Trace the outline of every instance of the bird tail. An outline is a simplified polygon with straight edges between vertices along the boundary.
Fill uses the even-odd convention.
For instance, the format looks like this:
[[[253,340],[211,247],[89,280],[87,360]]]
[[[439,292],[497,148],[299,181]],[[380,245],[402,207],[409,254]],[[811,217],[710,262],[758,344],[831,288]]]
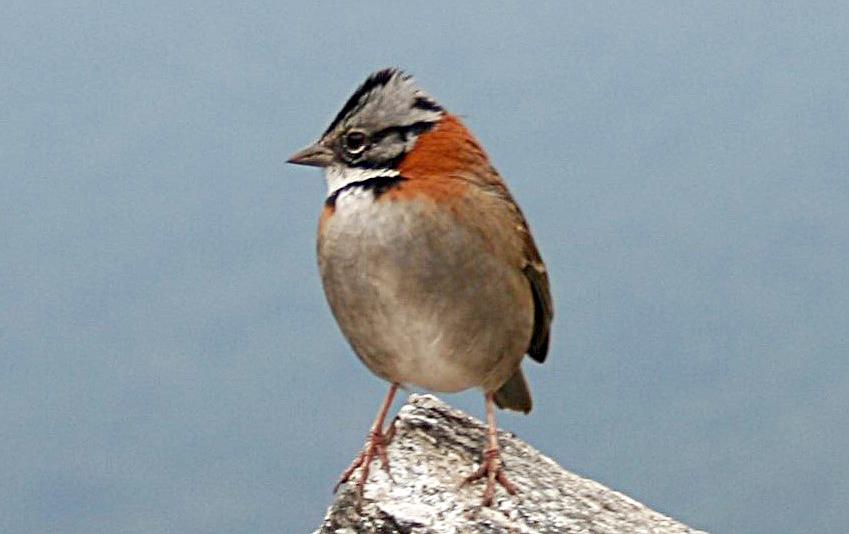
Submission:
[[[527,382],[520,367],[515,372],[494,394],[494,401],[499,408],[520,411],[526,413],[530,412],[532,408],[532,400]]]

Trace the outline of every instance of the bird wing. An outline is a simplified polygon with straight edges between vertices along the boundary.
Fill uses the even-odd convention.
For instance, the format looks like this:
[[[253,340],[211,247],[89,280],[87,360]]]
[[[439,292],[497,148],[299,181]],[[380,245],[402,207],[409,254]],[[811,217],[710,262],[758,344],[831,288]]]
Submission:
[[[531,340],[527,352],[530,357],[541,363],[545,361],[549,349],[550,332],[554,311],[547,271],[523,213],[495,169],[490,167],[488,173],[481,173],[488,178],[485,182],[478,177],[477,185],[491,195],[499,199],[508,216],[516,237],[521,244],[515,248],[521,248],[521,268],[530,285],[534,304],[534,323]]]

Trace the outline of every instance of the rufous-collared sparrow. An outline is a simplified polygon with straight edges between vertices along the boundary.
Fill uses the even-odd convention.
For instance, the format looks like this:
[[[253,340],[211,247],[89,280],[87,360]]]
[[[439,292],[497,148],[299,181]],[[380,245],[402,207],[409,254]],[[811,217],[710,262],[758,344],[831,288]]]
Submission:
[[[493,405],[527,413],[532,409],[531,396],[520,365],[525,353],[538,362],[546,360],[553,310],[546,270],[522,213],[477,140],[463,124],[417,86],[409,75],[392,68],[373,73],[350,97],[317,142],[293,155],[288,162],[324,168],[328,191],[318,228],[318,265],[327,299],[341,330],[365,366],[392,384],[370,431],[366,446],[336,485],[346,481],[357,467],[363,466],[356,490],[360,496],[375,454],[388,472],[384,420],[399,386],[412,385],[440,392],[456,392],[477,386],[484,391],[489,432],[480,468],[465,480],[486,479],[483,504],[492,504],[497,481],[511,494],[516,490],[503,471],[497,440]]]

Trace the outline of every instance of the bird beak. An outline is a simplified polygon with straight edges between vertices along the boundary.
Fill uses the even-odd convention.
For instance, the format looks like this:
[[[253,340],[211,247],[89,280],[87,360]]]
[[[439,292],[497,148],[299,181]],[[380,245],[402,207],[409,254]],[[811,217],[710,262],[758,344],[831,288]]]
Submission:
[[[297,152],[290,157],[287,162],[293,164],[320,167],[327,167],[333,162],[333,150],[318,142]]]

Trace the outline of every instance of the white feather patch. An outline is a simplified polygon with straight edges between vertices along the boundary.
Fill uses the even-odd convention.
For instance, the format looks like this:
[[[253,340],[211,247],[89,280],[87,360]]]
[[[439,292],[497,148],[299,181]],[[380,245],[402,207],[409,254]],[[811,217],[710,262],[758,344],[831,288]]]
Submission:
[[[368,169],[335,165],[326,168],[325,177],[328,189],[327,197],[329,197],[341,189],[352,183],[364,181],[373,178],[381,176],[399,176],[398,171],[393,169]]]

